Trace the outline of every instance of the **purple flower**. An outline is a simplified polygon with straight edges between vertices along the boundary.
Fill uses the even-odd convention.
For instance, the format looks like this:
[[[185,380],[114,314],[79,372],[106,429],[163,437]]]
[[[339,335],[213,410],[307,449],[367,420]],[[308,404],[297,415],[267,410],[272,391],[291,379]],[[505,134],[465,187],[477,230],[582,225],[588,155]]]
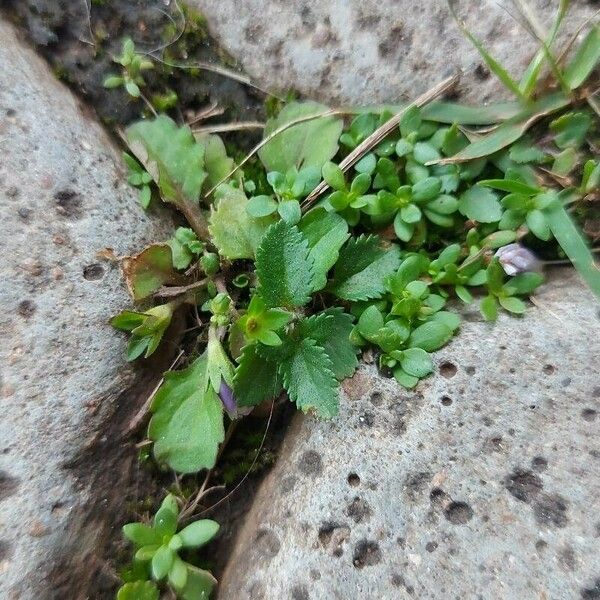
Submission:
[[[512,276],[520,273],[540,270],[541,264],[539,260],[532,251],[517,243],[512,243],[498,249],[495,254],[507,275]]]
[[[222,378],[219,392],[219,396],[225,408],[229,415],[233,418],[237,415],[237,401],[234,394],[232,390]]]

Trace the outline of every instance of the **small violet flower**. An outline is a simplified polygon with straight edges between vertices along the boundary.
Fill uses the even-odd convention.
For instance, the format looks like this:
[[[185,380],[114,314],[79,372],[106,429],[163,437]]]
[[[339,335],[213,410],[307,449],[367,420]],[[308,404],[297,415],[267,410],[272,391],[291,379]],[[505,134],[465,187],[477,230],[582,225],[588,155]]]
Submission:
[[[498,249],[495,254],[504,270],[507,275],[511,276],[524,272],[539,271],[541,266],[540,261],[532,251],[517,243],[512,243]]]

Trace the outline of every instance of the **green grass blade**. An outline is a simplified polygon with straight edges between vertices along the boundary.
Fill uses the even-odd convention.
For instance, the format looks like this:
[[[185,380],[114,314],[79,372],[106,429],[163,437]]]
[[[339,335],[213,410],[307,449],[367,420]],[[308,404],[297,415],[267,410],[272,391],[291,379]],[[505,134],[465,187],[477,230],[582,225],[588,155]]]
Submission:
[[[452,0],[448,0],[448,5],[451,13],[457,24],[463,33],[467,38],[475,47],[478,51],[491,72],[493,72],[506,88],[510,90],[520,100],[524,102],[527,99],[520,89],[518,83],[513,79],[505,68],[488,52],[483,44],[475,35],[470,32],[464,24],[458,17],[454,9]]]
[[[559,204],[546,210],[546,217],[551,230],[559,244],[580,274],[597,297],[600,298],[600,267],[595,263],[594,258],[588,246],[578,228],[565,209],[563,205]]]
[[[455,123],[461,125],[487,125],[501,122],[516,116],[522,111],[522,105],[517,102],[508,102],[500,103],[479,107],[474,107],[463,105],[457,103],[445,102],[432,102],[421,109],[421,115],[424,120],[429,120],[444,123],[451,124]]]
[[[582,43],[577,50],[573,58],[567,67],[564,73],[564,77],[569,88],[573,90],[583,84],[600,61],[600,25],[596,25],[591,29]]]
[[[538,51],[528,66],[519,83],[519,88],[527,98],[531,98],[531,96],[535,90],[541,69],[546,57],[546,51],[542,46]],[[559,30],[571,0],[561,0],[558,12],[547,40],[546,44],[548,48],[552,45]]]

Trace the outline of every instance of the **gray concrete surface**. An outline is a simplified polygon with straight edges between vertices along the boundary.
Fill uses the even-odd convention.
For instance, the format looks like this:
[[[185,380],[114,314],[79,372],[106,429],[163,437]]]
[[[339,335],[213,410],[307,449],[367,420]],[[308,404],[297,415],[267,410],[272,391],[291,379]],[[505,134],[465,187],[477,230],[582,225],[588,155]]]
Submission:
[[[122,256],[168,234],[173,224],[163,214],[159,219],[146,216],[138,206],[135,191],[125,184],[125,170],[117,150],[94,118],[64,86],[56,81],[46,64],[23,45],[14,29],[0,20],[0,245],[3,254],[0,269],[0,582],[0,597],[7,600],[100,597],[88,594],[85,584],[103,570],[93,555],[101,546],[115,504],[125,504],[126,484],[116,497],[113,489],[123,480],[133,481],[126,462],[113,460],[119,452],[120,440],[110,439],[119,423],[114,414],[134,407],[149,390],[144,377],[124,364],[124,337],[107,326],[108,317],[130,304],[117,265],[99,260],[95,254],[107,246]]]
[[[188,0],[190,4],[200,9],[208,20],[210,29],[224,48],[240,61],[249,75],[267,89],[283,91],[292,88],[311,98],[337,105],[346,103],[397,102],[413,98],[431,87],[457,68],[465,73],[459,88],[461,100],[479,104],[508,95],[484,67],[478,53],[463,37],[449,13],[446,0],[286,0],[267,2],[263,0]],[[536,42],[500,7],[510,4],[505,0],[460,0],[457,4],[460,15],[468,26],[515,76],[519,77],[536,49]],[[569,17],[565,21],[563,40],[598,8],[597,3],[584,0],[573,0]],[[548,27],[558,4],[557,0],[530,0],[529,4],[537,11],[543,24]]]
[[[299,415],[293,421],[275,467],[261,486],[220,585],[219,599],[276,600],[421,599],[543,600],[594,599],[600,597],[600,317],[600,307],[573,272],[565,269],[555,272],[523,319],[503,315],[495,326],[484,322],[474,309],[468,309],[458,338],[435,356],[440,372],[421,382],[414,392],[406,392],[392,380],[379,377],[372,365],[363,365],[353,378],[345,382],[340,415],[330,423]]]

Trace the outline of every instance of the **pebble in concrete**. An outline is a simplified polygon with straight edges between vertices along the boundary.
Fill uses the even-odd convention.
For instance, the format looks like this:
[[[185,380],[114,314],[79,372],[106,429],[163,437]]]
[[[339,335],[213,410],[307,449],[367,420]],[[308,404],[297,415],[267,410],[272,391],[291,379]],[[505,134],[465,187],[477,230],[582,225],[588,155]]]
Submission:
[[[597,598],[600,574],[600,437],[600,385],[597,364],[600,353],[600,315],[597,302],[574,273],[565,268],[553,274],[524,318],[501,317],[495,326],[484,322],[474,308],[466,312],[459,336],[436,356],[439,371],[410,392],[378,374],[373,365],[363,365],[352,379],[345,382],[340,415],[330,423],[299,415],[293,420],[275,467],[260,489],[240,535],[221,584],[219,598],[284,599],[301,600],[367,598],[394,600],[401,598],[575,598]]]
[[[98,597],[98,589],[88,597],[85,584],[102,569],[93,552],[102,546],[114,505],[124,502],[114,491],[124,481],[119,493],[126,493],[127,463],[117,460],[119,441],[108,443],[105,425],[123,410],[131,410],[149,389],[140,374],[124,364],[124,339],[107,325],[109,317],[130,304],[117,265],[97,258],[98,251],[111,246],[117,256],[132,253],[155,239],[165,239],[173,225],[167,217],[147,217],[137,204],[136,192],[125,184],[126,175],[118,151],[91,114],[51,73],[46,65],[20,41],[20,34],[9,25],[0,21],[0,242],[2,248],[0,310],[1,417],[0,422],[0,597],[8,599]]]

